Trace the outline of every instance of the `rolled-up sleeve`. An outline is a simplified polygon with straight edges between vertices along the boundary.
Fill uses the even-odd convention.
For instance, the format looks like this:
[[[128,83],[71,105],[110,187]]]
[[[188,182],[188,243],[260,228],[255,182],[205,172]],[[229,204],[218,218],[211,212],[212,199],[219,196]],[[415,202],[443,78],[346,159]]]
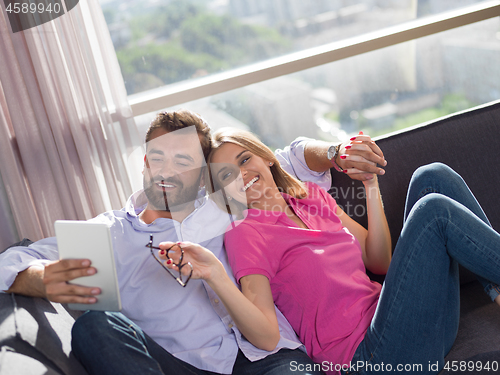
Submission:
[[[326,191],[330,189],[332,181],[330,171],[320,172],[313,171],[309,169],[305,160],[304,150],[308,141],[313,140],[305,137],[298,137],[291,144],[283,149],[276,149],[275,154],[283,169],[292,175],[297,177],[301,181],[307,181],[315,183]]]
[[[43,266],[49,262],[54,260],[58,260],[57,242],[55,237],[51,237],[36,242],[27,247],[19,246],[10,248],[0,254],[0,293],[9,289],[13,283],[19,272],[21,272],[32,266]]]

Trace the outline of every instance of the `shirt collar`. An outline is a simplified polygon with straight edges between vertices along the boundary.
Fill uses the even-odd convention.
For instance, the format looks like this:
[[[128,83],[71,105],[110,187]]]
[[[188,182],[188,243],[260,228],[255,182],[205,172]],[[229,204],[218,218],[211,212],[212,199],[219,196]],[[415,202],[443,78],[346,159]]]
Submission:
[[[127,219],[135,225],[138,223],[149,226],[153,224],[159,224],[163,222],[171,223],[174,220],[166,218],[162,218],[156,219],[153,223],[149,224],[145,224],[140,220],[138,215],[146,208],[148,202],[147,198],[143,189],[141,189],[132,194],[127,201],[124,209],[127,214]],[[201,208],[204,204],[205,205],[208,198],[205,193],[205,189],[201,189],[194,203],[195,209],[188,217],[192,216],[194,212]]]

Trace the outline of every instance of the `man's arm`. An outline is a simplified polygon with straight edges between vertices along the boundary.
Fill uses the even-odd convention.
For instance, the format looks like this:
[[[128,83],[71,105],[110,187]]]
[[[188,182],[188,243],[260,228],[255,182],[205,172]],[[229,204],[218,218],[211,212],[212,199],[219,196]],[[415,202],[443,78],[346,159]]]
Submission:
[[[29,296],[46,298],[53,302],[64,303],[75,303],[92,304],[98,302],[95,296],[101,293],[100,288],[85,287],[67,283],[78,277],[94,275],[97,269],[90,267],[90,261],[85,259],[63,259],[65,260],[55,261],[48,264],[43,267],[37,266],[32,266],[19,273],[11,286],[6,292],[20,294]]]
[[[5,291],[8,293],[13,293],[31,296],[34,297],[39,297],[46,298],[45,287],[42,281],[44,268],[43,266],[32,266],[23,271],[19,272],[10,288]]]
[[[329,167],[324,167],[316,165],[309,166],[306,157],[310,159],[309,163],[312,161],[319,160],[323,157],[329,162],[326,156],[326,150],[324,155],[314,155],[315,153],[322,152],[315,147],[310,148],[306,151],[307,145],[312,142],[320,142],[309,138],[299,137],[293,141],[290,145],[284,148],[283,150],[279,149],[274,152],[282,168],[288,173],[302,181],[312,182],[318,185],[326,191],[330,189],[331,185],[331,175],[329,172]]]
[[[47,298],[52,301],[63,303],[96,303],[95,295],[100,294],[100,288],[92,288],[69,284],[68,282],[78,277],[94,274],[97,270],[90,266],[90,261],[82,259],[57,260],[57,250],[55,244],[55,237],[37,242],[29,247],[15,247],[7,250],[0,255],[0,290],[9,293],[14,293],[29,296]]]

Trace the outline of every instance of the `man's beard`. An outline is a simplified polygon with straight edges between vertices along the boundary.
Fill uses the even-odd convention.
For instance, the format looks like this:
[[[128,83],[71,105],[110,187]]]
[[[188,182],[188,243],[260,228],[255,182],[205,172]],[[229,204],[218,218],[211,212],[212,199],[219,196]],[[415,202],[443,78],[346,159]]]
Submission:
[[[150,205],[155,209],[169,212],[182,210],[186,205],[196,200],[198,193],[199,183],[201,178],[201,174],[200,177],[195,184],[185,189],[183,183],[178,179],[171,177],[164,180],[160,178],[156,178],[154,179],[144,176],[143,183],[145,193]],[[159,183],[166,184],[172,183],[176,186],[175,192],[171,193],[168,193],[157,188]]]

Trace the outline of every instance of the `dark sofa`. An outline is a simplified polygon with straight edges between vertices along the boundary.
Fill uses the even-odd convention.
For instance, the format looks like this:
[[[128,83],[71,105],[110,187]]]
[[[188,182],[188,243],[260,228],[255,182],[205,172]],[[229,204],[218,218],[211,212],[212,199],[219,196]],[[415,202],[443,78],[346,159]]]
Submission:
[[[405,193],[412,173],[418,166],[437,161],[446,163],[462,175],[482,205],[494,228],[500,232],[500,200],[496,197],[500,183],[500,175],[497,164],[500,159],[500,105],[499,101],[382,138],[377,141],[388,161],[385,174],[379,181],[394,245],[402,226]],[[62,305],[49,302],[43,299],[14,295],[0,294],[0,375],[70,374],[79,375],[87,374],[77,360],[71,355],[70,332],[73,321],[80,313],[65,309]],[[490,301],[475,278],[465,270],[461,270],[461,318],[457,341],[446,358],[450,361],[500,361],[500,307]],[[364,202],[355,194],[361,185],[333,171],[334,179],[332,193],[342,207],[351,207],[355,219],[366,226],[366,217],[361,215]],[[474,371],[456,371],[452,373],[474,374]],[[493,371],[482,371],[489,374]]]

